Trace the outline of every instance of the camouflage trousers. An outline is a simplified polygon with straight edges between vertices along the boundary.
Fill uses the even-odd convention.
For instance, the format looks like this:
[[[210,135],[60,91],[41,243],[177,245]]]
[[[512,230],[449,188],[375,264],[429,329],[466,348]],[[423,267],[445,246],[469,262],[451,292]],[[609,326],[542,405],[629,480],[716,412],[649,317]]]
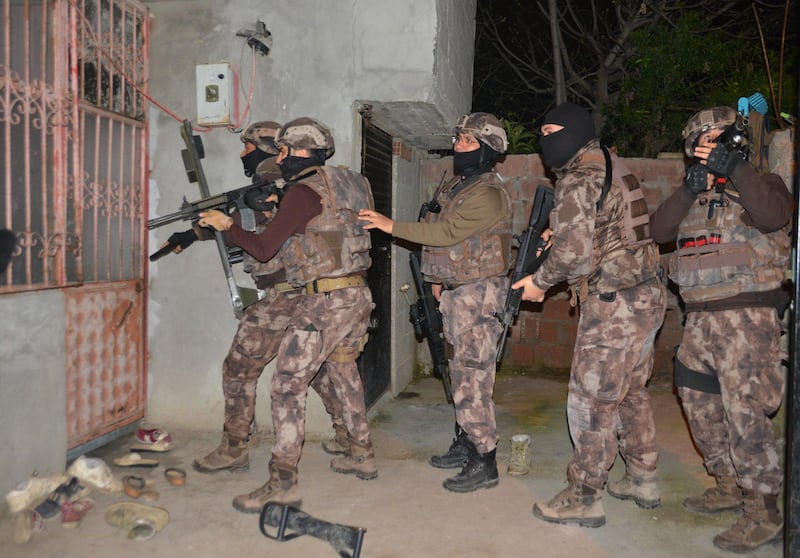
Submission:
[[[502,332],[502,326],[494,314],[501,311],[510,282],[504,277],[496,277],[481,280],[442,292],[438,306],[442,314],[445,340],[453,347],[452,357],[448,361],[454,401],[456,420],[481,453],[487,453],[495,449],[498,440],[493,395],[496,371],[496,356],[499,337]]]
[[[768,495],[778,494],[783,476],[775,446],[773,426],[769,416],[779,408],[785,387],[785,378],[780,363],[780,323],[774,308],[744,308],[711,312],[693,312],[688,314],[681,343],[677,354],[676,377],[678,392],[694,440],[703,457],[705,466],[710,475],[736,477],[740,488]],[[680,366],[696,376],[683,381],[678,380]],[[717,389],[707,388],[704,379],[712,382]]]
[[[592,295],[581,301],[579,322],[568,390],[567,411],[569,429],[574,445],[574,457],[568,468],[568,477],[573,484],[584,484],[599,490],[603,490],[610,469],[619,451],[626,462],[643,471],[656,471],[658,455],[653,413],[646,383],[652,373],[655,337],[664,319],[666,299],[664,287],[656,280],[616,292],[614,300],[605,300],[603,295]]]
[[[257,382],[265,366],[276,357],[279,344],[286,329],[297,314],[304,295],[298,292],[278,293],[270,288],[263,299],[247,307],[240,321],[237,331],[223,365],[222,385],[225,402],[224,430],[233,442],[246,442],[255,416]],[[325,408],[335,426],[344,424],[334,387],[323,366],[311,385],[319,394]]]
[[[305,434],[305,410],[308,388],[317,375],[320,366],[336,351],[336,355],[326,363],[325,372],[335,391],[344,424],[353,443],[362,446],[371,445],[363,389],[355,360],[362,346],[367,330],[369,318],[373,306],[370,290],[366,287],[353,287],[303,297],[298,307],[298,312],[289,324],[280,342],[276,362],[276,369],[271,382],[271,397],[273,425],[276,440],[272,452],[275,461],[295,468],[299,462]]]

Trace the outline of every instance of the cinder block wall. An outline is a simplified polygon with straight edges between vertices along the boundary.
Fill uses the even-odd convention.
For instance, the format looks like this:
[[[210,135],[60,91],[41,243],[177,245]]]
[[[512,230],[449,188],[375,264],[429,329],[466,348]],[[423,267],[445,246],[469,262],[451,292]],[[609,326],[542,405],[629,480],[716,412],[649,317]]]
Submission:
[[[566,369],[570,368],[578,321],[578,309],[571,307],[566,289],[562,286],[550,293],[543,304],[524,303],[506,344],[502,365],[505,370],[523,372],[529,369],[545,368]],[[551,177],[546,174],[539,155],[509,155],[496,169],[504,178],[513,202],[515,232],[519,233],[525,228],[536,188],[541,184],[552,185]],[[624,162],[641,183],[651,212],[682,183],[684,172],[683,158],[673,159],[625,159]],[[656,340],[656,353],[653,376],[655,381],[671,382],[673,353],[681,338],[683,317],[675,293],[670,292],[666,320]],[[444,171],[450,177],[452,159],[447,158],[423,163],[423,185],[433,190],[441,178]]]

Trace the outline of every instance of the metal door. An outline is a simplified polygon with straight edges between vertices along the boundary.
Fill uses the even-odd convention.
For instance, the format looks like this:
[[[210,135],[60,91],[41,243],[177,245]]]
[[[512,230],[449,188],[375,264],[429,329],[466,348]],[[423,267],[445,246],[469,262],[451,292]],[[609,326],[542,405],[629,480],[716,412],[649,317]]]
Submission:
[[[367,279],[375,306],[371,318],[372,322],[369,341],[359,359],[358,364],[364,386],[366,405],[371,406],[383,393],[389,387],[391,379],[391,356],[389,348],[391,344],[391,236],[376,230],[371,230],[372,247],[370,252],[372,263]],[[371,125],[364,118],[362,132],[363,143],[362,150],[362,173],[367,177],[371,184],[376,210],[386,215],[392,215],[392,138],[380,129]]]
[[[146,7],[134,0],[1,0],[5,16],[0,38],[0,150],[4,158],[0,180],[0,194],[4,203],[3,226],[13,231],[19,243],[0,287],[0,294],[56,288],[64,292],[68,448],[73,449],[143,417],[145,404],[145,227],[147,180],[147,127],[145,93],[148,59],[148,19]]]

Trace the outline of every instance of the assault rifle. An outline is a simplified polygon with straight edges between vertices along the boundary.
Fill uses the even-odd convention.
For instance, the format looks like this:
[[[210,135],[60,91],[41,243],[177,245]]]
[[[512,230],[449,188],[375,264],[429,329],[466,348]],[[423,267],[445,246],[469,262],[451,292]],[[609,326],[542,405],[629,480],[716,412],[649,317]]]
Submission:
[[[445,350],[442,317],[438,307],[438,303],[433,295],[431,283],[425,281],[421,269],[421,250],[410,253],[410,265],[418,296],[417,302],[410,304],[410,318],[417,336],[426,338],[431,355],[434,375],[442,380],[445,393],[448,403],[453,403],[453,396],[448,364]],[[432,200],[423,204],[420,210],[419,221],[423,219],[427,213],[439,213],[442,209],[436,198],[444,183],[445,174],[443,174],[441,182]]]
[[[541,237],[549,222],[549,215],[554,205],[554,192],[552,187],[540,185],[536,191],[527,227],[520,236],[514,236],[520,244],[511,281],[512,284],[521,279],[536,272],[548,255],[549,251]],[[509,289],[504,306],[503,311],[495,314],[503,326],[503,331],[499,341],[496,361],[500,362],[503,355],[508,329],[518,314],[522,299],[523,288]]]
[[[184,198],[179,211],[163,216],[148,220],[147,228],[151,230],[180,220],[197,220],[200,213],[214,209],[229,213],[234,207],[242,212],[244,218],[244,211],[251,210],[245,201],[247,197],[254,196],[261,198],[266,198],[274,194],[280,198],[284,192],[283,188],[284,184],[283,180],[263,181],[204,198],[194,202],[189,202]],[[254,228],[243,223],[243,228]]]

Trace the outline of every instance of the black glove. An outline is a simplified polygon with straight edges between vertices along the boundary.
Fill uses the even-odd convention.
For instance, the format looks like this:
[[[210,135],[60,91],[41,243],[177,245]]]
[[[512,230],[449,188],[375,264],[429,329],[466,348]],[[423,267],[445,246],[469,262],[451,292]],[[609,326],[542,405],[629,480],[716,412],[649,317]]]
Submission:
[[[707,161],[707,168],[717,176],[726,177],[730,177],[737,165],[743,162],[747,159],[746,153],[739,149],[728,150],[724,145],[717,145],[709,154]]]
[[[193,229],[189,229],[189,230],[172,234],[168,240],[168,244],[174,247],[180,247],[182,250],[188,248],[194,241],[198,240],[198,236]]]
[[[706,166],[698,162],[696,162],[686,168],[686,177],[684,183],[684,187],[689,194],[693,197],[695,197],[708,189],[708,170]]]

